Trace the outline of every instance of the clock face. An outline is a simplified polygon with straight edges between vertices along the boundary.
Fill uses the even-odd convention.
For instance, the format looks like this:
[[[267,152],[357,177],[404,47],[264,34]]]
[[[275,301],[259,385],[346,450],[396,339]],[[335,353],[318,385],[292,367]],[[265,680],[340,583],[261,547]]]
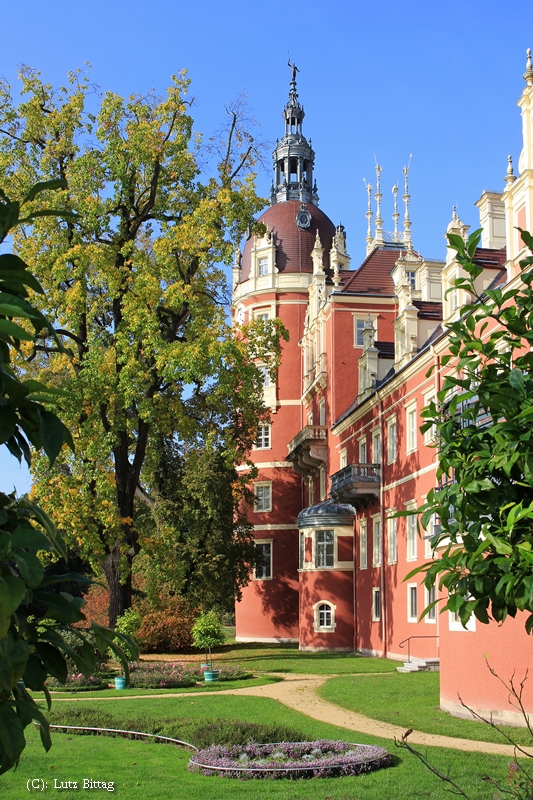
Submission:
[[[244,308],[240,307],[237,312],[236,317],[237,321],[240,325],[244,323],[245,313]]]
[[[299,227],[305,229],[309,227],[311,222],[311,215],[307,209],[307,205],[302,204],[298,213],[296,216],[296,222]]]

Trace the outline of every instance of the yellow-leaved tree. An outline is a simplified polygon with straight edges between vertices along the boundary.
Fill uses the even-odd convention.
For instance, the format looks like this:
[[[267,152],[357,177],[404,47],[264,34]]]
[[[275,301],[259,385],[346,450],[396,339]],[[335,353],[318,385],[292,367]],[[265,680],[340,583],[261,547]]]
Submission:
[[[135,522],[135,503],[153,504],[151,482],[157,479],[158,444],[164,439],[219,452],[228,466],[243,463],[252,444],[258,420],[265,414],[262,401],[262,376],[255,364],[258,358],[276,368],[282,326],[263,323],[235,338],[228,324],[224,265],[232,260],[234,248],[263,202],[255,193],[253,169],[257,153],[255,141],[243,127],[240,107],[229,108],[229,123],[224,134],[204,150],[194,133],[187,98],[189,82],[184,75],[174,78],[164,98],[151,92],[125,99],[109,91],[98,98],[81,72],[71,73],[67,85],[57,90],[42,81],[37,71],[22,70],[22,102],[15,104],[8,85],[0,85],[0,183],[11,196],[21,196],[37,181],[64,179],[63,190],[38,194],[32,203],[33,221],[16,233],[14,248],[31,264],[46,293],[42,311],[52,320],[62,348],[46,332],[26,349],[23,370],[37,372],[48,382],[69,391],[63,416],[75,442],[75,454],[64,448],[52,466],[44,459],[34,461],[35,494],[58,526],[105,575],[110,591],[110,626],[131,604],[131,566],[143,543]],[[61,221],[34,213],[55,206],[76,212],[76,218]],[[200,161],[209,162],[209,154],[218,153],[218,164],[210,178],[201,176]]]

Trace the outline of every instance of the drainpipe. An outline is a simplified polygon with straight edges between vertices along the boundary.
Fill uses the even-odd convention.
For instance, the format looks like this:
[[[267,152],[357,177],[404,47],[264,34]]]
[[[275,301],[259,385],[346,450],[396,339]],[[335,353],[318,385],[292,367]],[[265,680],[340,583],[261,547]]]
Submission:
[[[384,463],[384,438],[382,427],[382,400],[380,397],[379,404],[379,412],[380,448],[380,522],[382,541],[382,559],[380,569],[381,599],[381,617],[382,639],[382,655],[383,659],[387,656],[386,599],[385,569],[386,557],[387,553],[385,544],[386,540],[385,531],[385,513],[383,499],[384,494],[383,487],[383,474],[382,470]]]
[[[355,525],[357,517],[357,510],[354,519],[353,551],[353,617],[354,621],[353,636],[353,644],[354,654],[357,650],[358,644],[358,628],[357,621],[356,598],[356,542]]]

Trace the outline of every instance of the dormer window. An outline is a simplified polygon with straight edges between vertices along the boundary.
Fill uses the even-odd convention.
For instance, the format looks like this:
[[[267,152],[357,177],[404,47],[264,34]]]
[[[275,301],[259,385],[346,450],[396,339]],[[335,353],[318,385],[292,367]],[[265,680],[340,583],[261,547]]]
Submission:
[[[268,258],[259,258],[258,261],[258,273],[259,277],[268,275]]]
[[[406,276],[407,282],[411,289],[412,290],[416,290],[416,271],[408,270],[406,270]]]

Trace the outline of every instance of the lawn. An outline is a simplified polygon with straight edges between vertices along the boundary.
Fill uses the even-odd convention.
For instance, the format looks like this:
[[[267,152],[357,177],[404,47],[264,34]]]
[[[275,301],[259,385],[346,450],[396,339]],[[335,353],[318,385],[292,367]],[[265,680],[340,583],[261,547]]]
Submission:
[[[325,652],[307,653],[298,650],[298,645],[274,644],[266,646],[255,643],[230,643],[213,650],[213,661],[219,663],[228,662],[240,665],[248,672],[280,672],[323,675],[328,674],[355,674],[373,672],[394,672],[399,662],[377,658],[369,658],[351,653],[329,653]],[[164,660],[199,661],[203,660],[199,653],[181,655],[144,655],[143,660]]]
[[[477,740],[504,743],[503,737],[486,724],[472,720],[458,719],[439,709],[439,673],[422,673],[401,674],[396,672],[389,675],[370,677],[362,681],[350,676],[330,679],[319,691],[321,697],[346,709],[353,710],[382,721],[425,732]],[[524,729],[513,727],[506,729],[518,744],[532,745],[531,738]]]
[[[150,701],[150,714],[158,714],[162,717],[198,717],[204,719],[228,718],[280,723],[299,729],[310,739],[325,737],[383,745],[400,756],[396,766],[364,776],[304,781],[274,781],[250,782],[195,775],[187,772],[188,753],[174,747],[126,740],[62,734],[53,734],[53,749],[46,755],[42,749],[37,732],[30,729],[28,736],[29,743],[17,770],[0,777],[3,796],[12,800],[27,797],[27,780],[40,779],[46,782],[41,797],[55,792],[62,782],[92,780],[114,782],[114,795],[122,799],[165,800],[171,797],[193,800],[256,800],[259,796],[268,800],[383,800],[390,797],[400,800],[419,798],[444,799],[448,796],[439,781],[406,752],[395,750],[393,743],[350,732],[309,718],[267,698],[222,696],[214,694],[208,697],[182,698],[161,698]],[[507,771],[509,759],[431,748],[431,758],[443,769],[450,767],[453,775],[477,800],[491,800],[494,790],[480,779],[489,773],[503,779]],[[124,719],[145,712],[144,700],[125,699],[120,702],[93,700],[92,707],[100,706]],[[61,791],[61,800],[79,800],[81,790],[67,789]],[[102,797],[103,788],[95,796]]]

